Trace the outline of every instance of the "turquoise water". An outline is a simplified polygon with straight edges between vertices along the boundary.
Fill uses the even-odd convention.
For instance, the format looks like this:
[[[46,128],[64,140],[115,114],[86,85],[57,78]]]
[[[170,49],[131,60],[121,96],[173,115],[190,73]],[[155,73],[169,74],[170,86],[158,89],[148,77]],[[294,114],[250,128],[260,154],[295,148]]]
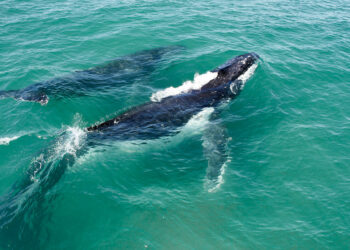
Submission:
[[[220,108],[220,113],[214,122],[200,117],[174,137],[135,143],[122,142],[96,147],[77,159],[43,195],[19,211],[14,211],[13,221],[1,225],[0,232],[0,248],[5,249],[249,249],[328,249],[345,249],[349,248],[350,222],[350,81],[350,5],[348,1],[224,1],[89,1],[25,1],[5,0],[0,2],[0,90],[20,89],[35,83],[66,75],[77,70],[83,70],[138,51],[173,45],[184,46],[183,50],[167,55],[148,74],[109,91],[96,91],[89,95],[52,99],[44,106],[37,103],[6,99],[0,100],[0,183],[1,207],[28,199],[23,195],[11,200],[8,195],[18,181],[24,178],[31,165],[45,148],[54,147],[56,153],[84,142],[83,128],[110,118],[130,107],[147,102],[153,93],[171,86],[179,86],[188,80],[193,80],[195,73],[203,74],[236,55],[253,51],[260,55],[261,62],[239,97]],[[204,149],[206,128],[213,122],[225,131],[228,157],[222,183],[213,193],[205,187],[208,160]],[[68,142],[56,141],[64,132],[68,133]],[[7,217],[0,212],[1,219]]]

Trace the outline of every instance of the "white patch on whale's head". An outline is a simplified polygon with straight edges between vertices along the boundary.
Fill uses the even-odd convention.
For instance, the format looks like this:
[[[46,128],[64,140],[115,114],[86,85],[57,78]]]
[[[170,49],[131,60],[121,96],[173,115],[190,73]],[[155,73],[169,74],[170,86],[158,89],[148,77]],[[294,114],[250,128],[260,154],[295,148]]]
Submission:
[[[237,78],[237,80],[241,81],[240,89],[242,90],[245,85],[245,84],[250,78],[254,73],[258,65],[259,64],[255,63],[249,67],[244,73]]]
[[[251,65],[247,70],[234,81],[230,83],[230,91],[235,95],[244,88],[244,87],[246,83],[254,73],[258,65],[256,62],[255,64]]]

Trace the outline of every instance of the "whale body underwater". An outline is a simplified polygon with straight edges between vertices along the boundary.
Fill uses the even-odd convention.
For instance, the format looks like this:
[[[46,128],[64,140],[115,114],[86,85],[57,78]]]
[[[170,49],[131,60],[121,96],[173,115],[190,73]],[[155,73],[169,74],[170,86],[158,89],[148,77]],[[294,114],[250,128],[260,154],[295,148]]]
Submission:
[[[48,192],[61,178],[68,167],[73,165],[76,159],[84,154],[90,149],[98,146],[109,140],[113,141],[124,140],[146,140],[158,138],[176,133],[194,116],[207,108],[214,108],[226,100],[232,99],[238,96],[243,88],[248,76],[252,74],[257,66],[259,56],[253,52],[237,56],[211,71],[213,78],[194,90],[194,88],[161,98],[130,109],[114,118],[101,123],[93,125],[80,132],[86,136],[84,145],[73,151],[58,150],[55,142],[52,147],[45,148],[37,158],[33,160],[23,179],[19,180],[11,189],[9,193],[0,198],[0,242],[14,246],[18,243],[19,238],[23,240],[34,237],[31,233],[34,223],[40,223],[41,218],[37,217]],[[225,159],[224,153],[218,155],[217,151],[223,150],[223,144],[214,137],[216,148],[212,149],[211,155],[208,159],[207,179],[217,186]],[[69,140],[75,143],[76,139],[70,137],[68,131],[64,131],[54,142]],[[16,240],[8,237],[18,231],[22,231]]]
[[[129,55],[117,58],[106,63],[86,70],[76,71],[68,75],[32,84],[22,89],[14,90],[0,90],[0,99],[11,98],[22,101],[38,102],[42,105],[46,105],[51,98],[56,99],[61,99],[69,97],[94,95],[97,91],[101,93],[125,84],[129,84],[135,82],[140,81],[144,82],[147,77],[154,71],[156,65],[163,61],[169,56],[184,49],[182,46],[174,45],[145,50]]]

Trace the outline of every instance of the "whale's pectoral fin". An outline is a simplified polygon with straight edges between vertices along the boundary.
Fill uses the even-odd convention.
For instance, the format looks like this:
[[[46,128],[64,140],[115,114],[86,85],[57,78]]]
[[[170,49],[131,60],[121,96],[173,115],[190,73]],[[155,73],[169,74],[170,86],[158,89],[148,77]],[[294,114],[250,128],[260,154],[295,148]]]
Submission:
[[[202,139],[202,143],[204,151],[204,154],[208,161],[208,166],[206,172],[205,188],[210,192],[214,192],[220,187],[223,182],[223,177],[225,170],[226,165],[229,160],[227,149],[227,144],[229,140],[225,128],[220,124],[220,120],[212,120],[207,126],[203,134]]]

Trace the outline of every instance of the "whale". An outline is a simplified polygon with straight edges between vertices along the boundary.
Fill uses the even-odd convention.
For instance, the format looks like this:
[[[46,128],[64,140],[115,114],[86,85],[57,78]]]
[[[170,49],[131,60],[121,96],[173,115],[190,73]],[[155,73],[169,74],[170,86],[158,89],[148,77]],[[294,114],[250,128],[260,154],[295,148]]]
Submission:
[[[69,97],[80,96],[87,96],[96,93],[101,93],[125,84],[129,84],[138,80],[143,81],[154,71],[156,65],[169,54],[174,54],[184,49],[184,47],[177,45],[162,47],[141,51],[127,56],[119,57],[101,65],[84,70],[76,71],[68,75],[32,84],[22,89],[14,90],[0,90],[0,99],[9,98],[13,98],[18,100],[36,102],[46,106],[50,98],[60,99]]]
[[[101,145],[109,145],[109,141],[133,141],[138,140],[147,141],[174,135],[194,117],[207,109],[214,109],[224,103],[237,97],[241,92],[249,77],[258,65],[259,56],[253,52],[234,57],[215,69],[211,70],[212,78],[197,88],[193,88],[163,97],[159,99],[154,99],[141,105],[133,107],[106,121],[94,124],[82,130],[70,129],[58,136],[52,145],[42,150],[39,156],[32,161],[23,178],[14,184],[8,193],[0,198],[0,243],[15,248],[20,243],[37,236],[32,234],[32,227],[40,225],[42,219],[39,215],[45,213],[40,209],[45,209],[42,205],[47,198],[47,194],[60,180],[68,167],[73,166],[76,160],[93,148],[97,148]],[[208,182],[212,184],[208,190],[210,192],[219,186],[220,175],[223,171],[223,165],[227,159],[225,151],[225,140],[222,128],[211,127],[209,133],[209,140],[213,141],[212,146],[207,151],[208,160],[207,177]]]
[[[190,119],[200,112],[207,108],[216,108],[222,103],[235,98],[240,94],[246,82],[256,69],[259,58],[258,54],[251,52],[233,58],[211,71],[215,77],[198,88],[192,89],[185,91],[156,100],[151,101],[139,106],[134,107],[109,120],[91,126],[85,129],[90,133],[88,135],[91,141],[112,140],[146,140],[153,139],[174,134],[180,132],[179,128],[183,127]],[[209,185],[208,190],[214,190],[221,184],[219,179],[224,165],[227,159],[224,147],[224,143],[220,143],[225,136],[222,129],[213,127],[209,130],[216,131],[213,137],[211,134],[204,139],[214,146],[209,150],[216,151],[207,153],[208,159],[207,178]]]
[[[229,60],[225,63],[211,71],[217,73],[215,78],[206,83],[199,89],[194,89],[185,93],[181,93],[163,98],[159,101],[151,101],[142,105],[132,108],[114,118],[87,128],[88,132],[98,132],[97,135],[103,138],[124,139],[133,140],[131,139],[154,138],[166,135],[172,133],[179,127],[183,126],[191,117],[205,108],[210,107],[215,107],[225,100],[232,99],[239,95],[244,86],[244,82],[243,75],[256,66],[256,63],[259,57],[256,53],[247,53]]]

